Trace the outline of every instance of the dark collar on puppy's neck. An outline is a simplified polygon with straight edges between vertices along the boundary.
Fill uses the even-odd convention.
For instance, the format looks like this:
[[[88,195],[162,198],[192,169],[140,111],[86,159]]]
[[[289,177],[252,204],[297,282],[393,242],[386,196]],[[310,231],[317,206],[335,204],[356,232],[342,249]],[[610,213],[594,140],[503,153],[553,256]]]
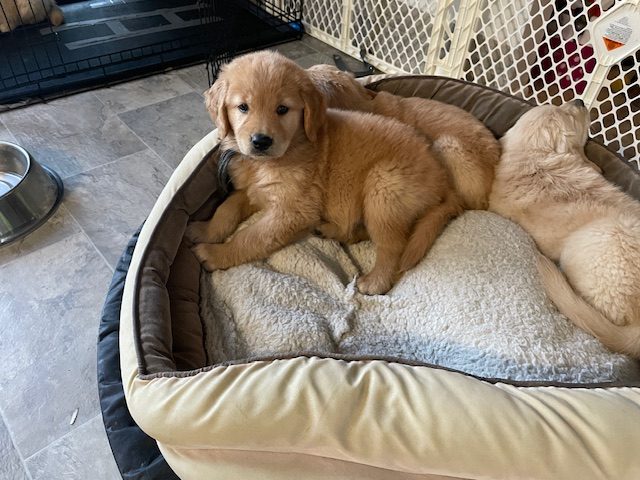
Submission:
[[[218,188],[226,195],[233,192],[234,188],[229,171],[229,166],[233,158],[238,153],[232,149],[222,150],[219,158],[217,167],[217,176]]]

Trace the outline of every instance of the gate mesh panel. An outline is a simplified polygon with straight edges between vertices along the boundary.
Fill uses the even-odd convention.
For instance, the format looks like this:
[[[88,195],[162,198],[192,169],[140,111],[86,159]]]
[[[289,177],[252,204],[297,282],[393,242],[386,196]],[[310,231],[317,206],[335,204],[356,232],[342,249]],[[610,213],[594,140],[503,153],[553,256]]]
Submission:
[[[535,2],[506,3],[482,0],[464,64],[462,78],[508,92],[539,104],[550,103],[558,105],[583,95],[597,65],[593,42],[586,27],[617,3],[613,1],[597,2],[590,1],[568,2],[563,0]],[[640,138],[640,89],[638,82],[640,53],[635,54],[609,69],[605,82],[591,108],[591,135],[640,168],[640,150],[637,143]]]
[[[335,42],[330,42],[335,46],[340,47],[338,42],[341,35],[341,31],[343,22],[342,15],[343,6],[341,0],[305,0],[303,8],[303,19],[306,26],[319,31],[335,39]]]
[[[607,81],[600,90],[595,104],[591,110],[591,136],[616,151],[626,159],[633,161],[636,168],[640,170],[640,50],[633,55],[627,57],[618,64],[611,67],[607,76]]]
[[[372,64],[388,73],[442,74],[484,85],[515,95],[537,104],[550,103],[558,105],[575,98],[583,98],[591,108],[591,135],[640,168],[640,52],[636,52],[612,67],[598,65],[594,48],[594,39],[590,38],[589,27],[613,6],[626,2],[619,0],[307,0],[303,20],[312,34],[352,55],[364,47]]]
[[[350,45],[356,49],[365,48],[370,56],[378,60],[383,65],[410,73],[423,73],[426,67],[425,60],[427,49],[430,43],[437,2],[431,2],[416,0],[355,0],[352,5],[351,20],[349,28],[350,34]]]
[[[464,63],[462,78],[496,88],[538,103],[550,103],[559,104],[572,99],[584,92],[589,76],[593,72],[596,62],[587,27],[588,23],[587,11],[582,4],[568,4],[564,1],[546,2],[499,2],[482,0],[468,51],[469,56]]]

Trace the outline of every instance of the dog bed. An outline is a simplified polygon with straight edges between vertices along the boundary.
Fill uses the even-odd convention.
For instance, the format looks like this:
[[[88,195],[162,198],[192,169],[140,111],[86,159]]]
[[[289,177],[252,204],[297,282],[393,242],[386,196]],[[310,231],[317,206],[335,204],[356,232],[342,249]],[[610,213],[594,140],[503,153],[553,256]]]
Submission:
[[[204,273],[182,237],[189,219],[207,219],[224,198],[216,186],[217,134],[214,130],[189,152],[163,191],[142,230],[129,267],[121,305],[120,352],[122,382],[131,416],[157,443],[166,460],[180,478],[304,478],[395,479],[476,478],[640,478],[640,465],[635,447],[640,440],[640,386],[637,362],[608,352],[557,314],[542,292],[532,264],[533,245],[520,228],[489,212],[467,212],[449,226],[425,260],[386,296],[365,298],[354,292],[352,278],[371,261],[366,243],[344,250],[334,243],[313,238],[279,252],[266,261],[211,274]],[[391,77],[368,86],[401,95],[433,98],[461,106],[480,118],[499,137],[530,105],[485,87],[437,77]],[[637,173],[600,145],[590,142],[586,152],[609,178],[640,199]],[[559,356],[555,345],[543,345],[550,337],[570,348]]]

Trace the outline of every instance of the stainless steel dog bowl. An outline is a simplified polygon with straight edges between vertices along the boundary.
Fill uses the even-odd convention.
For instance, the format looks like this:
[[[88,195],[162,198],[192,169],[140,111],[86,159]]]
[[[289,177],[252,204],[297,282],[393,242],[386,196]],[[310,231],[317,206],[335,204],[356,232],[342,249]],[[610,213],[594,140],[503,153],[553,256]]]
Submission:
[[[0,245],[5,245],[29,233],[45,222],[55,211],[63,197],[63,185],[59,176],[47,167],[39,164],[21,147],[12,143],[0,141]]]

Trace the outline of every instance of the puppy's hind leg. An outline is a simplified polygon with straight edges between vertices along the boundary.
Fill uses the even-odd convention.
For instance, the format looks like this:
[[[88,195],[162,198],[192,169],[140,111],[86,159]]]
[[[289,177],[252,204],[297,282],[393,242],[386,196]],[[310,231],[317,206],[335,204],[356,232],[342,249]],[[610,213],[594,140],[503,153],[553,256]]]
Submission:
[[[463,210],[460,200],[456,193],[449,191],[444,199],[440,204],[428,208],[422,217],[418,219],[401,258],[399,269],[402,274],[417,265],[426,255],[439,235],[444,229],[450,220],[461,214]]]
[[[384,294],[392,287],[398,276],[400,259],[405,248],[410,227],[406,212],[402,211],[402,204],[399,198],[393,195],[382,195],[378,192],[365,199],[364,211],[365,225],[369,235],[375,246],[376,258],[374,266],[372,270],[358,279],[357,284],[358,289],[362,294],[369,295]]]

